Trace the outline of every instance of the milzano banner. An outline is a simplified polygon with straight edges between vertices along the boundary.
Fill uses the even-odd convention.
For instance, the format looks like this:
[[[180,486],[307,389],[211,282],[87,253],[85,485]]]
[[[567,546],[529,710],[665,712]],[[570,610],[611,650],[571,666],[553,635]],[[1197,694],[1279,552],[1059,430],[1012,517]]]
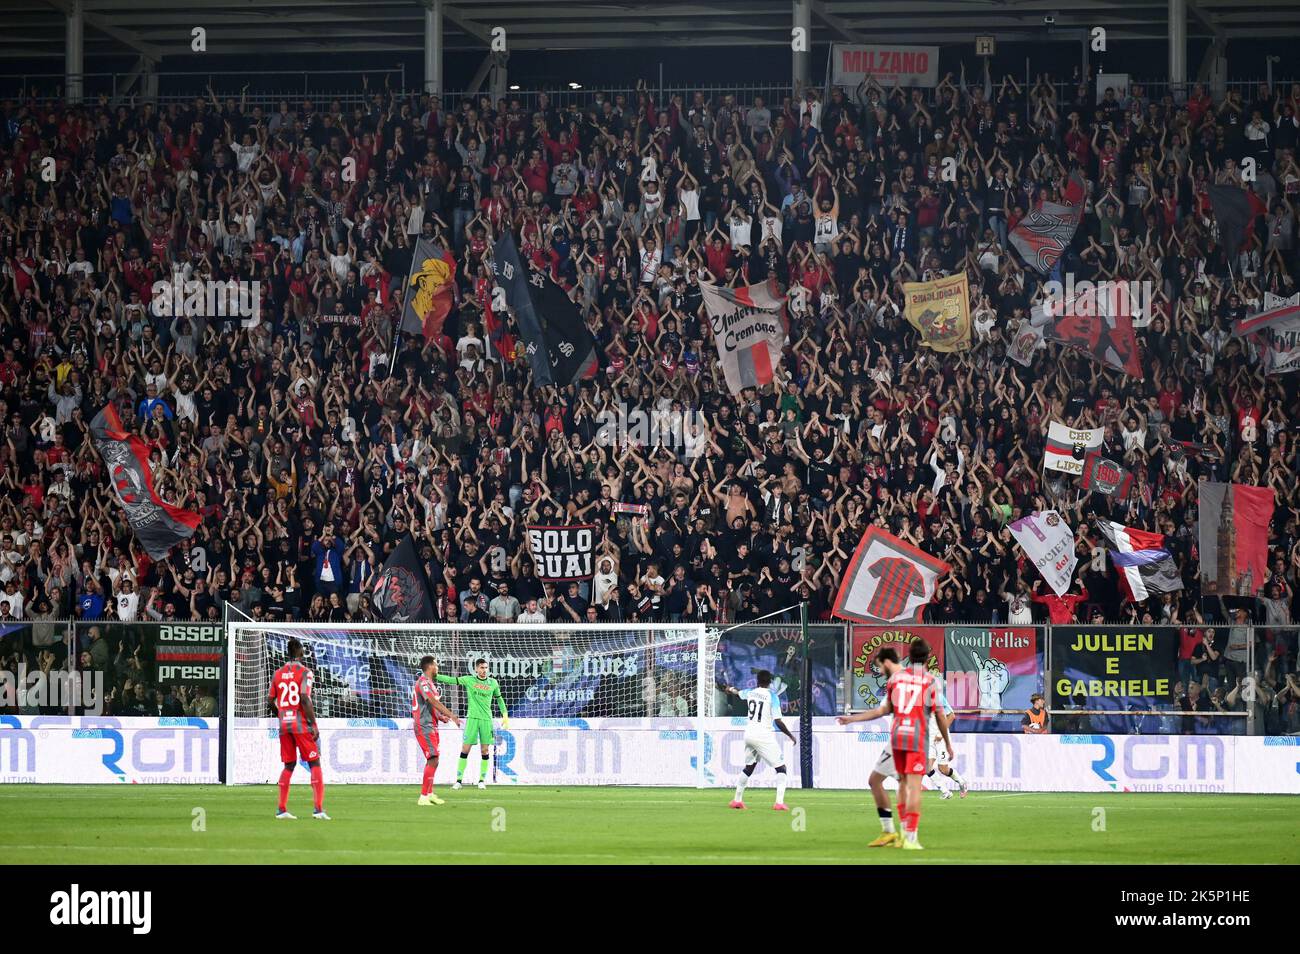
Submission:
[[[589,580],[594,575],[594,551],[600,528],[596,525],[574,525],[564,526],[530,525],[526,528],[530,550],[536,566],[537,577],[545,582],[560,582]]]
[[[935,88],[939,81],[939,46],[910,46],[891,44],[860,44],[838,43],[832,47],[831,82],[836,85],[853,89],[869,77],[887,89],[895,85]]]

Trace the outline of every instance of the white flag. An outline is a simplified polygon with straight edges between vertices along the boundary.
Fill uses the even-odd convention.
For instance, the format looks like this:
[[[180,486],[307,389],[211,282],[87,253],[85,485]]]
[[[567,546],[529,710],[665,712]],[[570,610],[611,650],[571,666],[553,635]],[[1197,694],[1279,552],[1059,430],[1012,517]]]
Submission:
[[[1085,461],[1088,452],[1099,448],[1103,441],[1104,429],[1072,429],[1063,424],[1053,421],[1049,425],[1049,430],[1044,459],[1044,469],[1055,470],[1076,475],[1082,475]]]
[[[1054,509],[1042,512],[1035,512],[1009,524],[1010,531],[1021,548],[1037,568],[1043,578],[1058,596],[1064,596],[1069,591],[1078,560],[1075,551],[1074,533],[1064,519]]]

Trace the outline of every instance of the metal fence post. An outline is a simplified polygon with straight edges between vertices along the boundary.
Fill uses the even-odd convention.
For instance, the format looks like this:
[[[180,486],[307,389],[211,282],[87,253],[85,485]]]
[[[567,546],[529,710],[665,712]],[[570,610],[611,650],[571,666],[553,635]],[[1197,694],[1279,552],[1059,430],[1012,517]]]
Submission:
[[[67,648],[66,668],[69,675],[69,684],[71,684],[71,675],[77,672],[77,653],[75,623],[73,619],[68,619],[65,639]],[[75,715],[75,700],[70,696],[67,701],[67,713],[70,717]]]
[[[1255,735],[1256,721],[1255,713],[1256,709],[1254,702],[1258,688],[1255,684],[1256,661],[1256,643],[1257,635],[1255,626],[1252,624],[1250,628],[1250,634],[1248,639],[1247,678],[1252,681],[1248,684],[1251,688],[1251,698],[1245,701],[1247,706],[1246,735],[1251,736]]]

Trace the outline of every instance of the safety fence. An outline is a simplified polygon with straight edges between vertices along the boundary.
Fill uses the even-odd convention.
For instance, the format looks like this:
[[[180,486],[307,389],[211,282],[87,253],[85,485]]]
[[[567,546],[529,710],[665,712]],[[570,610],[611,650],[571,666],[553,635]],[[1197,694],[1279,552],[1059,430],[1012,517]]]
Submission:
[[[195,98],[209,99],[209,87],[224,107],[227,100],[244,101],[247,108],[275,111],[285,102],[296,111],[308,100],[316,110],[330,109],[333,104],[346,111],[373,103],[374,95],[394,92],[400,101],[419,102],[428,92],[416,83],[408,84],[405,67],[361,70],[158,71],[153,75],[157,93],[145,96],[139,78],[127,73],[96,72],[80,74],[83,103],[96,103],[103,97],[114,106],[132,101],[153,101],[162,105],[192,103]],[[678,99],[689,106],[698,94],[715,106],[727,101],[749,108],[760,96],[768,107],[777,110],[796,93],[790,81],[653,85],[644,88],[659,105]],[[642,89],[633,84],[582,86],[575,84],[548,90],[511,85],[498,96],[517,101],[526,109],[537,109],[544,95],[555,108],[591,108],[606,100],[635,108]],[[0,100],[23,97],[39,103],[53,103],[65,98],[67,77],[64,73],[0,73]],[[1139,86],[1144,99],[1158,103],[1167,93],[1181,104],[1196,83],[1173,84],[1166,79],[1145,79],[1129,75],[1127,91],[1136,93]],[[1248,103],[1256,97],[1260,84],[1272,83],[1272,90],[1288,94],[1294,79],[1289,78],[1228,80],[1225,87]],[[438,95],[446,107],[455,108],[466,99],[495,98],[487,87],[478,90],[444,89]],[[1073,101],[1078,84],[1056,80],[1053,85],[1058,102]],[[938,99],[935,90],[922,90],[930,105]],[[979,80],[968,76],[968,86],[980,86]]]
[[[789,715],[799,715],[802,699],[811,699],[811,715],[826,716],[875,708],[881,701],[886,678],[877,654],[891,646],[904,660],[912,642],[923,638],[931,648],[929,669],[942,677],[959,732],[1146,735],[1291,735],[1300,733],[1300,680],[1296,673],[1300,627],[1109,624],[1097,626],[968,623],[882,625],[827,623],[810,625],[807,669],[802,662],[802,630],[797,621],[777,619],[723,628],[715,667],[718,713],[725,716],[730,699],[720,687],[747,684],[758,669],[772,671]],[[107,714],[188,717],[216,716],[226,631],[221,621],[153,622],[38,620],[0,625],[0,715],[106,712]]]

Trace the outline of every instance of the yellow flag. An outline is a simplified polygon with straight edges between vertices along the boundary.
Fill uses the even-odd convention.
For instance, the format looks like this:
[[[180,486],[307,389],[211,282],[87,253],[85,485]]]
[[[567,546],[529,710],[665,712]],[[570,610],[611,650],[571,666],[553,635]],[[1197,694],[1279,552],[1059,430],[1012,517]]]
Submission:
[[[969,291],[967,275],[964,271],[959,274],[928,282],[903,284],[905,318],[920,332],[923,344],[939,352],[953,352],[970,348],[972,328],[969,305]]]

